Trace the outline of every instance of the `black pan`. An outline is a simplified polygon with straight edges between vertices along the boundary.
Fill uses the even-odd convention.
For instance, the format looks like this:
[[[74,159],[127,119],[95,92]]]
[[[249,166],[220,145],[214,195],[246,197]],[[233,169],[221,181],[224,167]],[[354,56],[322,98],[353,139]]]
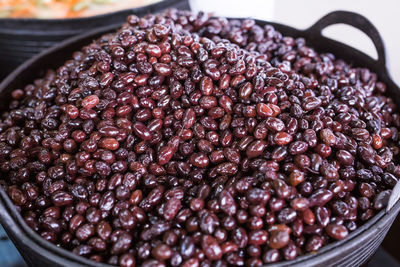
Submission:
[[[23,62],[47,48],[53,46],[62,41],[73,36],[85,33],[96,28],[121,23],[125,20],[128,15],[135,14],[140,16],[145,14],[158,12],[167,8],[189,9],[188,0],[165,0],[156,3],[140,7],[122,10],[88,17],[65,19],[44,19],[22,18],[0,18],[0,78],[4,77]]]
[[[376,28],[364,17],[355,13],[341,11],[337,11],[326,15],[309,28],[305,30],[300,30],[280,24],[257,20],[258,25],[271,24],[284,35],[296,37],[304,37],[310,45],[314,47],[320,52],[330,52],[356,66],[365,67],[377,73],[380,80],[387,84],[389,93],[398,105],[400,105],[400,89],[392,80],[386,67],[386,57],[383,42]],[[287,266],[304,267],[322,266],[349,267],[358,266],[364,263],[372,256],[383,240],[387,232],[400,210],[400,182],[394,189],[387,208],[380,212],[365,224],[350,234],[347,239],[329,244],[316,253],[301,256],[292,261],[281,262],[269,266],[289,267]],[[2,188],[0,188],[0,221],[21,254],[30,266],[108,266],[110,265],[96,263],[60,248],[44,240],[35,232],[28,227]],[[6,78],[0,85],[0,96],[3,104],[0,108],[5,108],[12,89],[23,86],[42,74],[45,69],[57,67],[67,59],[71,57],[72,52],[87,44],[93,39],[105,33],[116,29],[117,25],[99,29],[90,33],[69,39],[33,58],[21,66]],[[326,26],[342,23],[354,26],[369,36],[377,49],[378,59],[376,60],[353,48],[322,36],[321,32]]]

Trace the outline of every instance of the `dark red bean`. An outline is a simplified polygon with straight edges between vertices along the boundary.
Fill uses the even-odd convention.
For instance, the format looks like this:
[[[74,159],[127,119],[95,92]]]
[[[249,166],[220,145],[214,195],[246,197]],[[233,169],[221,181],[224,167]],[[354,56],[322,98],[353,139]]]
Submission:
[[[163,215],[166,220],[173,220],[179,211],[181,207],[181,202],[180,200],[175,198],[170,198],[166,203],[164,207]]]
[[[119,259],[119,265],[122,267],[134,267],[136,266],[136,262],[135,257],[131,254],[123,254]]]
[[[8,188],[8,194],[13,201],[15,205],[23,205],[25,204],[27,200],[27,196],[19,189],[13,186]],[[58,197],[58,195],[55,195],[57,203],[61,203],[58,205],[60,206],[65,203],[65,200],[63,195],[61,193]],[[69,198],[67,195],[67,201],[70,201]]]
[[[320,189],[316,191],[308,198],[310,205],[309,205],[310,207],[317,206],[323,206],[329,201],[332,199],[333,195],[331,191],[323,189]]]
[[[163,261],[161,260],[166,260],[170,258],[171,258],[172,254],[172,249],[171,251],[170,247],[165,244],[158,244],[152,251],[152,255],[157,259]]]
[[[376,195],[376,196],[374,200],[373,205],[374,209],[379,210],[386,206],[389,200],[390,195],[390,191],[383,191]]]
[[[260,156],[263,152],[267,144],[264,140],[257,140],[253,142],[247,147],[246,152],[247,157],[252,158],[254,158]]]
[[[74,200],[72,195],[66,192],[62,191],[56,191],[53,195],[52,193],[51,199],[54,205],[59,206],[64,206],[72,204]]]
[[[209,159],[207,155],[203,153],[199,152],[201,153],[196,153],[191,156],[189,162],[194,166],[199,168],[203,168],[207,167],[209,163]]]
[[[281,230],[275,230],[270,233],[270,236],[268,244],[272,249],[280,249],[284,247],[289,243],[290,239],[289,233],[287,231]]]
[[[119,235],[116,240],[113,244],[111,248],[111,253],[117,255],[126,252],[129,248],[131,244],[132,240],[132,237],[127,233],[123,233]]]
[[[278,145],[283,146],[289,144],[292,140],[292,136],[289,134],[285,132],[279,132],[275,134],[274,139],[275,143]]]
[[[211,79],[212,78],[207,77],[203,77],[200,83],[200,90],[202,94],[207,96],[212,94],[213,90],[213,83]]]
[[[280,257],[279,251],[274,249],[269,249],[263,256],[263,262],[266,263],[271,263],[279,261]]]
[[[68,116],[72,119],[76,119],[79,115],[79,110],[76,106],[72,105],[68,105],[66,109],[66,112]]]
[[[96,226],[96,231],[99,237],[106,241],[110,236],[112,232],[112,227],[107,222],[103,221]]]
[[[92,95],[85,97],[82,101],[82,107],[85,109],[91,109],[98,105],[100,101],[98,96],[96,95]]]
[[[237,208],[234,199],[231,194],[226,190],[224,190],[220,193],[219,198],[219,204],[222,211],[231,216],[235,215],[237,210]]]
[[[219,260],[222,256],[222,252],[221,248],[215,238],[210,235],[204,235],[201,241],[201,246],[207,258],[211,260]]]
[[[88,238],[92,236],[95,232],[94,226],[90,224],[85,224],[77,228],[77,229],[75,234],[77,239],[82,242],[83,241],[87,240]]]
[[[256,245],[261,245],[265,244],[268,240],[268,232],[264,230],[257,230],[250,232],[249,237],[249,244]]]
[[[158,75],[163,76],[167,76],[171,75],[172,71],[171,67],[168,65],[164,63],[156,63],[153,65],[154,69]]]
[[[161,148],[159,152],[158,153],[158,162],[160,165],[164,165],[169,162],[172,158],[174,154],[174,150],[173,147],[168,146],[164,146],[166,147]]]
[[[99,146],[102,148],[110,150],[117,150],[119,147],[119,142],[114,138],[102,138],[99,142]]]
[[[191,128],[194,125],[195,121],[196,115],[193,109],[190,108],[186,110],[182,120],[183,120],[183,127],[189,129],[187,128]]]
[[[150,56],[157,57],[157,58],[161,56],[162,52],[159,46],[152,44],[148,44],[145,50]]]
[[[298,211],[302,211],[308,208],[309,207],[309,203],[308,199],[307,199],[303,197],[298,197],[300,198],[294,198],[291,202],[291,206],[294,210]]]
[[[263,118],[272,117],[276,117],[280,112],[280,108],[277,106],[273,104],[258,103],[256,107],[257,115]]]
[[[328,235],[332,238],[336,240],[341,240],[347,237],[348,235],[348,231],[346,227],[341,225],[335,224],[332,223],[332,224],[327,225],[326,230]]]
[[[326,145],[333,146],[336,144],[336,137],[330,128],[326,128],[320,131],[320,137],[321,139]]]
[[[316,222],[320,225],[324,227],[326,227],[330,221],[330,214],[327,208],[323,207],[316,207],[315,210],[314,215],[315,213]]]
[[[306,246],[306,251],[310,252],[319,250],[324,244],[324,241],[320,236],[314,235],[307,241]]]
[[[354,158],[352,154],[345,150],[339,150],[336,154],[336,156],[340,163],[347,166],[350,165],[352,165],[354,161]]]
[[[152,139],[152,135],[148,128],[144,124],[140,122],[135,122],[137,123],[134,123],[132,128],[135,134],[140,138],[145,141],[149,141]]]
[[[305,111],[309,111],[317,108],[321,105],[322,101],[319,98],[311,96],[306,98],[303,101],[302,107]]]
[[[308,144],[306,142],[300,141],[296,141],[292,143],[291,144],[289,147],[289,153],[293,155],[295,155],[302,154],[306,152],[308,148]]]
[[[283,36],[270,25],[260,26],[253,19],[237,20],[210,17],[207,13],[194,14],[186,11],[168,10],[155,15],[129,16],[126,24],[116,31],[105,35],[85,46],[56,70],[50,70],[24,87],[10,89],[11,99],[2,113],[0,124],[0,169],[5,190],[29,226],[46,240],[93,261],[123,266],[254,266],[292,259],[309,252],[315,253],[325,245],[343,239],[387,206],[393,187],[398,183],[400,172],[398,164],[400,116],[396,113],[395,102],[386,95],[386,85],[379,81],[377,75],[364,68],[355,68],[330,54],[317,52],[302,39]]]

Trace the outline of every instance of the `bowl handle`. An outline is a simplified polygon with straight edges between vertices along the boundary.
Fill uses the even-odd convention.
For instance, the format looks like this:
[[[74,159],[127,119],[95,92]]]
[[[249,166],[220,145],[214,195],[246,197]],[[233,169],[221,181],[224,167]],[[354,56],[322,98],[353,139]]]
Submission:
[[[398,181],[396,185],[393,189],[389,199],[388,204],[386,208],[386,211],[388,211],[399,201],[400,197],[400,181]]]
[[[382,39],[377,29],[368,19],[361,15],[353,12],[345,11],[334,11],[321,18],[310,27],[306,31],[313,35],[310,36],[322,36],[322,30],[328,26],[336,24],[346,24],[354,27],[360,30],[366,34],[372,41],[374,45],[377,52],[378,58],[376,62],[380,68],[386,69],[386,56],[384,44]]]
[[[338,24],[346,24],[354,27],[360,30],[368,36],[372,41],[374,45],[377,52],[378,58],[379,59],[375,60],[378,67],[385,71],[387,76],[390,77],[387,72],[386,63],[386,54],[384,44],[382,39],[377,29],[368,19],[361,15],[353,12],[345,11],[334,11],[321,18],[305,31],[309,33],[309,36],[322,36],[322,30],[331,25]],[[388,211],[399,201],[400,197],[400,180],[393,190],[388,203],[386,211]]]

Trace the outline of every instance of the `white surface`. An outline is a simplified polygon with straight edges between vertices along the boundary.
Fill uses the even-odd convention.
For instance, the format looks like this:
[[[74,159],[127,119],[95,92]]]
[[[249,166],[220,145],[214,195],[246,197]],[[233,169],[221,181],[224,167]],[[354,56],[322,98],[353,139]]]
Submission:
[[[400,0],[383,0],[379,1],[369,0],[305,0],[301,1],[289,0],[198,0],[190,0],[193,10],[203,10],[207,12],[213,12],[217,15],[239,17],[253,17],[278,22],[300,28],[307,28],[324,15],[335,10],[347,10],[356,12],[365,16],[376,26],[381,34],[386,46],[388,65],[393,78],[400,86],[400,33],[399,29],[400,21]],[[340,41],[355,47],[376,58],[376,52],[370,40],[361,32],[351,27],[343,25],[335,25],[327,28],[324,34],[329,37]]]
[[[241,17],[249,17],[270,20],[273,18],[275,0],[249,0],[245,1],[231,0],[190,0],[191,9],[195,11],[200,11],[211,12],[216,15],[220,16]]]

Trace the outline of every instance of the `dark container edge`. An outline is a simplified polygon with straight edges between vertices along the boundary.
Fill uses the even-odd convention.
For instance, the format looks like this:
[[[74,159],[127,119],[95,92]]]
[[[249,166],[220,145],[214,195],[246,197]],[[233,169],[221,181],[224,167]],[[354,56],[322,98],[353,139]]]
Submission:
[[[276,263],[268,266],[297,266],[303,266],[305,260],[309,264],[322,261],[329,266],[335,262],[329,262],[328,258],[332,258],[332,254],[341,254],[346,247],[354,247],[354,242],[358,243],[358,246],[365,246],[365,243],[359,241],[365,241],[369,238],[371,234],[378,233],[383,229],[388,228],[395,218],[400,209],[400,202],[398,201],[389,212],[385,211],[381,211],[365,224],[354,232],[345,240],[335,242],[326,246],[317,253],[301,256],[292,261]],[[0,194],[0,219],[3,221],[6,231],[15,239],[19,232],[23,238],[27,234],[36,241],[35,245],[43,246],[48,250],[44,251],[49,255],[51,250],[57,252],[56,256],[62,255],[61,261],[64,261],[66,256],[73,259],[77,258],[77,262],[73,262],[73,264],[88,261],[89,265],[93,266],[94,262],[88,260],[82,257],[77,256],[66,250],[59,248],[52,244],[41,239],[39,235],[34,232],[23,222],[21,217],[5,194],[1,187]],[[312,38],[305,38],[305,40],[319,51],[324,50],[332,50],[325,46],[318,49],[319,44],[328,43],[341,49],[348,50],[334,54],[349,61],[346,55],[353,55],[350,61],[354,61],[355,65],[361,66],[368,65],[367,67],[378,73],[379,78],[385,82],[391,90],[400,91],[396,84],[392,81],[386,67],[379,64],[369,56],[351,47],[325,37],[319,36]],[[12,84],[18,84],[21,80],[16,82],[15,78],[26,71],[35,62],[46,55],[54,53],[82,39],[88,42],[95,33],[110,31],[117,26],[109,26],[93,32],[75,37],[63,42],[59,45],[44,52],[33,58],[21,66],[5,79],[0,85],[0,92],[8,85],[10,90]],[[302,31],[280,24],[258,20],[258,24],[271,24],[278,30],[285,33],[287,35],[296,37],[307,36],[309,29]],[[16,221],[21,228],[14,227]],[[394,99],[398,100],[398,95],[394,94]],[[12,219],[9,214],[13,215]],[[371,65],[373,62],[375,66]],[[354,241],[357,237],[358,240]]]
[[[68,30],[64,31],[60,30],[60,27],[68,26],[69,29],[71,25],[79,26],[83,26],[92,28],[99,21],[113,17],[126,16],[129,14],[143,15],[172,7],[176,5],[182,5],[187,9],[189,6],[188,0],[163,0],[151,4],[132,8],[124,9],[108,13],[101,14],[93,16],[62,19],[46,19],[24,18],[0,18],[0,32],[8,32],[12,34],[26,33],[31,34],[33,29],[37,33],[49,34],[60,33],[67,33],[76,34],[80,30]],[[18,31],[18,28],[24,28],[24,31]],[[55,28],[55,32],[53,32],[53,27]],[[6,29],[10,27],[13,29]]]

